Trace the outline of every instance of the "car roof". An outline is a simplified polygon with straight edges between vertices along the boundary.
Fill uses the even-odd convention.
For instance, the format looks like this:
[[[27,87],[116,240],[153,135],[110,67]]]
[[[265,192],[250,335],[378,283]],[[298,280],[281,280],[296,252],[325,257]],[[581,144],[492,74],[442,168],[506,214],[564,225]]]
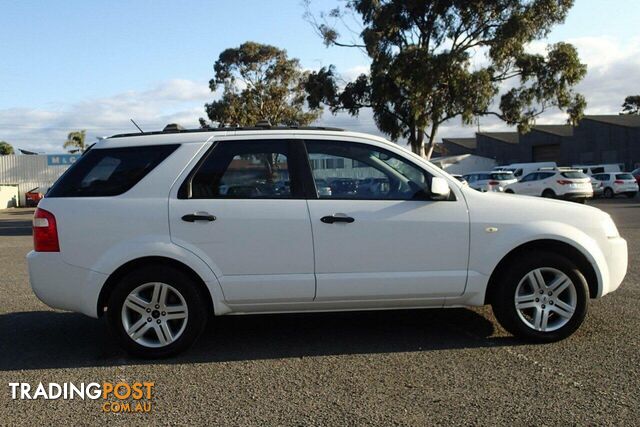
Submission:
[[[279,135],[284,136],[308,137],[315,136],[366,139],[397,148],[404,148],[400,145],[395,144],[379,136],[364,133],[348,131],[336,128],[318,127],[271,127],[267,128],[257,127],[250,128],[226,128],[194,129],[174,131],[159,131],[136,133],[119,134],[99,140],[93,148],[99,149],[103,148],[170,144],[201,143],[215,137],[246,136],[252,137],[261,136],[272,138]]]

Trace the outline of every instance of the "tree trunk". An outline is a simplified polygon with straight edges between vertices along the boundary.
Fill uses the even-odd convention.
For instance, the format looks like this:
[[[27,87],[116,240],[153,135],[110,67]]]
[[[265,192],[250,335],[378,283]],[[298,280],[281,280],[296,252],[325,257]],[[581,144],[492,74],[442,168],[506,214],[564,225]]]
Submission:
[[[413,133],[412,134],[409,139],[411,150],[416,154],[422,157],[425,157],[424,142],[423,144],[424,138],[424,132],[417,131],[419,132]]]
[[[437,133],[438,128],[438,124],[434,124],[431,129],[431,131],[429,135],[428,146],[427,144],[426,152],[424,156],[429,161],[433,153],[435,146],[435,137]]]

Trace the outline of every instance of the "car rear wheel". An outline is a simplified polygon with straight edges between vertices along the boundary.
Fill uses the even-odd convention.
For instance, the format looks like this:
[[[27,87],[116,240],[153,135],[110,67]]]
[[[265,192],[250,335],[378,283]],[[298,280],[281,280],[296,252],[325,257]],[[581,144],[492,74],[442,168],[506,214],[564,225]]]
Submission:
[[[585,277],[572,262],[561,254],[538,252],[528,252],[516,260],[513,265],[498,278],[497,288],[493,298],[492,305],[496,318],[506,330],[519,337],[540,342],[551,342],[563,339],[575,332],[582,323],[587,313],[589,293]]]
[[[547,198],[555,198],[555,193],[554,191],[550,189],[543,190],[542,197]]]
[[[614,193],[612,189],[610,188],[606,188],[604,191],[604,197],[610,199],[614,197]]]
[[[515,194],[513,190],[509,189],[507,189],[506,188],[505,193],[511,194]]]
[[[127,275],[119,282],[109,298],[107,316],[110,328],[121,344],[132,355],[147,358],[158,358],[171,356],[184,350],[193,344],[204,328],[207,318],[206,306],[196,286],[188,275],[179,270],[164,266],[156,266],[143,268]]]

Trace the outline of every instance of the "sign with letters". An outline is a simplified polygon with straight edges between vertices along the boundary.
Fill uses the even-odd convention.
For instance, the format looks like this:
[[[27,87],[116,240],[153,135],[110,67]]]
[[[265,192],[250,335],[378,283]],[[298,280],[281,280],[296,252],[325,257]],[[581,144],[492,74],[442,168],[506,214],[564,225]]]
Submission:
[[[79,158],[80,158],[81,154],[59,154],[55,155],[47,155],[47,166],[68,166],[72,164]]]

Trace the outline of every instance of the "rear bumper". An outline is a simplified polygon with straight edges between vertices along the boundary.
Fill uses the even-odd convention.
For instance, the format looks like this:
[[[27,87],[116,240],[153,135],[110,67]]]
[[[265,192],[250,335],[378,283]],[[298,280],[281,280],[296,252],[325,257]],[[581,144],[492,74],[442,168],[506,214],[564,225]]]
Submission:
[[[568,200],[572,200],[583,199],[592,198],[593,196],[593,192],[572,192],[570,193],[566,193],[562,195],[559,195],[558,198]]]
[[[98,317],[97,308],[98,297],[103,284],[107,280],[107,275],[87,269],[74,266],[64,262],[60,253],[38,252],[32,251],[27,255],[28,267],[31,287],[37,297],[44,303],[52,308],[72,311],[82,313],[92,317]]]

